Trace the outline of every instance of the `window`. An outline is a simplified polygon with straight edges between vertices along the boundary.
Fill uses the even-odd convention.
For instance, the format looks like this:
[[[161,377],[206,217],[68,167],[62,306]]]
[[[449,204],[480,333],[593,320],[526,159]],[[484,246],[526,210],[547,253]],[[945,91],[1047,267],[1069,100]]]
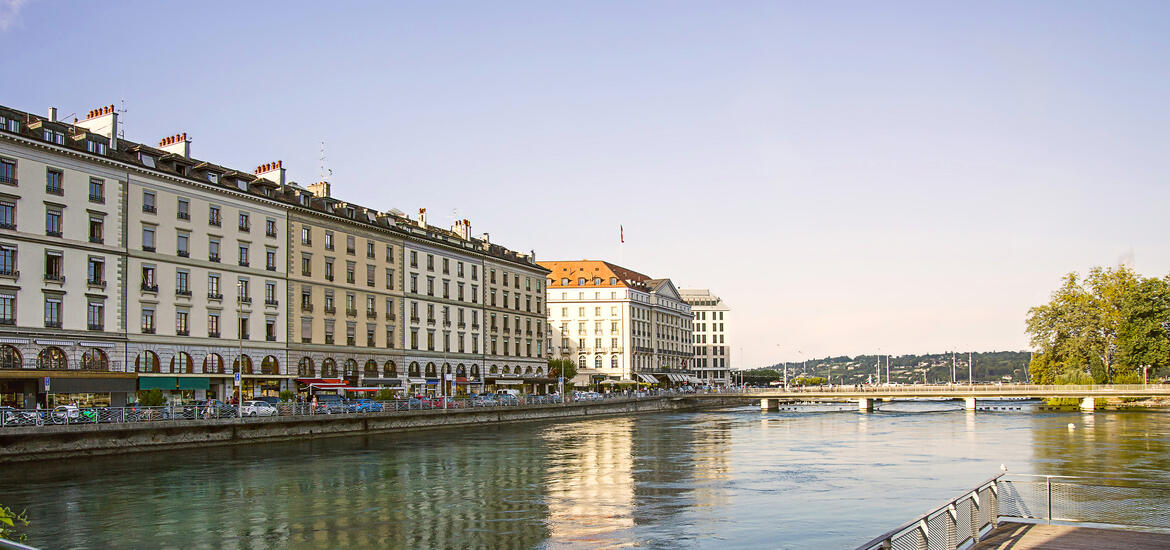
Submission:
[[[302,276],[311,276],[312,266],[312,259],[310,254],[302,254],[301,270]],[[331,264],[327,262],[326,265],[326,275],[327,279],[331,279],[329,275]]]
[[[276,224],[276,219],[267,218],[265,224],[265,230],[266,236],[271,237],[276,237],[277,233]]]
[[[219,337],[220,333],[220,314],[217,312],[210,312],[208,318],[208,337]]]
[[[367,286],[371,287],[375,286],[375,266],[371,265],[366,265],[367,277]]]
[[[61,297],[56,296],[45,297],[44,308],[44,322],[46,328],[61,328],[62,324],[62,302]]]
[[[141,313],[141,332],[145,334],[153,334],[155,331],[155,321],[154,316],[155,312],[154,309],[144,308]]]
[[[94,140],[87,140],[86,145],[87,151],[93,153],[101,155],[105,155],[106,153],[107,144],[103,142]]]
[[[418,290],[417,289],[417,278],[418,278],[417,274],[411,273],[410,276],[410,292],[417,294]]]
[[[45,266],[44,279],[48,281],[64,282],[63,265],[63,253],[56,251],[46,251],[45,258]]]
[[[177,218],[183,220],[189,220],[190,218],[189,201],[186,199],[177,199]]]
[[[46,192],[52,194],[63,195],[63,189],[62,185],[63,175],[62,171],[50,168],[46,170]]]
[[[152,226],[143,226],[142,233],[142,248],[144,251],[153,252],[155,251],[155,228]]]
[[[434,269],[434,257],[432,254],[428,254],[427,257],[427,270],[429,271],[433,271]]]
[[[375,246],[373,242],[367,241],[367,258],[371,259],[375,258]]]
[[[14,186],[17,182],[16,161],[7,159],[0,158],[0,183],[13,184]]]
[[[142,290],[147,291],[157,292],[158,289],[155,278],[155,268],[152,266],[142,266],[142,281],[141,286]]]
[[[176,311],[176,323],[175,325],[176,335],[183,336],[189,335],[189,326],[188,322],[189,316],[189,311]]]
[[[249,290],[249,280],[241,278],[237,281],[238,301],[245,303],[250,303],[251,301]]]
[[[220,262],[220,243],[219,239],[215,238],[209,238],[209,261],[214,262]]]
[[[4,293],[0,293],[0,325],[15,325],[15,304],[16,298],[15,294],[6,292]]]
[[[276,271],[277,268],[276,263],[276,250],[268,248],[270,249],[266,249],[266,270],[271,271]]]
[[[87,309],[87,326],[88,330],[104,330],[104,304],[99,301],[89,301]]]
[[[335,277],[334,272],[334,263],[332,258],[325,258],[325,278],[329,281],[333,281]]]
[[[214,206],[209,206],[209,224],[213,226],[220,226],[222,222],[221,220],[220,207],[212,205]]]
[[[104,180],[97,178],[90,178],[89,187],[89,202],[104,203]]]
[[[220,288],[220,276],[217,274],[208,274],[208,299],[222,299],[222,296]]]
[[[177,255],[181,257],[189,257],[189,242],[190,238],[188,233],[179,233],[177,236],[177,246],[176,244]]]
[[[478,266],[473,264],[471,267],[472,273],[472,277],[471,275],[472,280],[478,280]]]
[[[93,216],[91,215],[89,219],[89,242],[100,244],[104,242],[104,219],[100,216]]]
[[[355,254],[356,248],[355,237],[351,235],[347,235],[347,254]]]
[[[156,203],[155,201],[156,197],[154,192],[150,191],[143,191],[143,212],[152,213],[156,213]]]
[[[312,240],[311,235],[312,231],[310,226],[302,226],[301,236],[302,244],[305,245],[311,245]]]
[[[385,273],[386,279],[385,286],[386,284],[386,289],[390,290],[394,290],[393,280],[394,270],[386,267]]]
[[[346,282],[352,284],[355,282],[355,266],[354,262],[347,262]]]
[[[0,201],[0,228],[5,229],[16,229],[16,221],[15,214],[16,206],[15,202],[5,201]]]
[[[417,252],[415,251],[411,251],[410,254],[410,267],[415,268],[419,267],[418,266],[417,259]]]
[[[189,286],[189,271],[180,270],[176,272],[176,294],[183,296],[190,296],[191,292]]]
[[[87,281],[88,285],[101,286],[105,286],[104,271],[104,258],[98,257],[91,257],[88,259],[87,274]]]
[[[144,153],[140,155],[140,159],[143,165],[149,168],[156,168],[155,157]]]
[[[239,212],[239,230],[246,232],[250,230],[249,214],[245,212]]]
[[[325,231],[325,246],[326,250],[334,250],[333,236],[333,232],[329,231]]]
[[[46,236],[59,237],[62,235],[62,212],[60,208],[56,207],[46,207]]]
[[[389,245],[387,245],[385,249],[386,251],[385,253],[386,261],[391,262],[393,261],[393,248]]]
[[[238,320],[238,338],[241,340],[245,340],[249,339],[249,319],[247,315],[241,315]]]
[[[277,298],[277,287],[275,281],[265,281],[265,301],[266,305],[278,305]]]
[[[64,133],[59,131],[54,130],[44,127],[42,136],[45,141],[59,145],[64,145]]]
[[[442,273],[447,274],[449,274],[449,259],[447,258],[443,258],[442,261]]]
[[[249,265],[249,261],[248,257],[249,247],[248,243],[240,243],[238,247],[238,264],[241,266],[246,267]]]
[[[266,341],[276,341],[276,320],[272,318],[266,318],[265,323],[265,337]]]

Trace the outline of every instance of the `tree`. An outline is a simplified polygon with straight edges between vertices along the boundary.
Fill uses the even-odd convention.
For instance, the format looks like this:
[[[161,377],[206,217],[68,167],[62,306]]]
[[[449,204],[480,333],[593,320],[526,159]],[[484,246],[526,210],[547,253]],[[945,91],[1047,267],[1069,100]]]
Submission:
[[[152,390],[141,391],[137,392],[137,401],[139,406],[150,407],[166,405],[166,400],[160,389],[150,389]]]
[[[1039,347],[1051,369],[1040,369],[1046,375],[1037,379],[1048,384],[1056,380],[1051,375],[1073,372],[1091,373],[1097,381],[1112,381],[1115,371],[1118,339],[1126,323],[1126,315],[1122,307],[1141,280],[1130,268],[1122,266],[1115,269],[1093,268],[1083,281],[1074,273],[1070,273],[1048,303],[1030,309],[1027,320],[1027,330],[1034,346]]]
[[[1122,311],[1126,321],[1119,333],[1118,342],[1118,362],[1133,367],[1130,379],[1141,383],[1141,366],[1148,366],[1151,375],[1159,371],[1163,371],[1170,367],[1170,338],[1163,323],[1170,320],[1170,277],[1160,279],[1151,278],[1141,280],[1122,302]]]
[[[26,510],[18,514],[7,507],[0,505],[0,539],[11,540],[22,543],[27,541],[27,535],[19,531],[18,528],[23,527],[27,527],[29,523]]]
[[[571,384],[570,380],[576,376],[578,372],[577,364],[569,359],[548,359],[548,372],[550,377],[563,376],[566,384]]]

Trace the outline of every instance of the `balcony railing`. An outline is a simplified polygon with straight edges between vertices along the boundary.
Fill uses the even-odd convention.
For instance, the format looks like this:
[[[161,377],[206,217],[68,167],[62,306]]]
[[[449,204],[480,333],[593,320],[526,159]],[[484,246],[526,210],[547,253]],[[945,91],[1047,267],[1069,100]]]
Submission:
[[[176,335],[179,336],[189,336],[189,330],[183,329],[181,330],[176,330]]]
[[[0,229],[4,229],[15,230],[17,227],[15,223],[0,222]]]
[[[89,279],[91,280],[87,280],[87,286],[92,288],[96,288],[105,289],[107,285],[107,282],[103,280],[95,280]]]
[[[220,217],[212,216],[214,217],[209,217],[209,225],[218,227],[222,225],[222,221]]]
[[[376,319],[377,315],[376,311],[372,310],[367,310],[366,315],[367,319]]]
[[[62,274],[56,274],[48,273],[44,275],[44,281],[49,282],[64,284],[66,277]]]
[[[143,212],[148,213],[156,213],[156,208],[154,205],[144,204],[142,210]]]
[[[215,293],[209,292],[207,296],[208,299],[211,300],[218,301],[222,300],[223,296],[221,293]]]
[[[312,312],[314,311],[314,307],[312,303],[308,303],[302,302],[300,308],[302,312]]]
[[[14,318],[0,318],[0,325],[10,326],[14,326],[16,323],[16,319]]]
[[[346,311],[346,315],[352,317],[356,317],[358,311],[354,308],[347,308]]]
[[[420,318],[417,316],[412,316],[411,315],[410,320],[412,323],[418,323],[420,322]]]
[[[210,256],[209,254],[209,261],[212,262],[219,263],[221,260],[219,255],[215,254],[211,254]]]
[[[265,305],[268,306],[277,306],[279,305],[279,301],[275,299],[266,299],[265,301]]]
[[[181,297],[186,297],[188,298],[192,296],[192,292],[190,290],[186,290],[180,289],[181,290],[176,290],[176,296]]]
[[[187,250],[180,250],[176,252],[177,256],[185,258],[189,257],[189,251]]]
[[[53,321],[45,320],[45,328],[54,328],[58,329],[62,328],[62,322],[59,320]]]
[[[327,314],[332,314],[336,313],[336,307],[334,306],[325,306],[323,311]]]
[[[238,265],[242,267],[248,267],[250,262],[246,259],[242,259],[238,261]]]
[[[88,330],[93,331],[104,331],[104,323],[88,323],[87,326]]]
[[[142,291],[146,292],[150,292],[157,293],[159,288],[157,284],[152,284],[142,283],[140,287]]]
[[[154,246],[150,246],[142,245],[142,250],[146,252],[152,252],[152,253],[156,251],[156,249]]]
[[[62,236],[62,232],[58,230],[46,230],[46,235],[52,237],[58,237],[58,238]]]
[[[140,331],[144,334],[155,334],[155,328],[151,327],[143,327]]]
[[[94,236],[92,234],[89,238],[89,242],[91,243],[98,244],[104,244],[104,238],[100,236]]]
[[[216,331],[209,331],[208,336],[210,338],[219,338],[220,336],[220,332]]]
[[[177,219],[184,220],[189,220],[190,216],[189,212],[180,211],[178,212],[177,213]]]

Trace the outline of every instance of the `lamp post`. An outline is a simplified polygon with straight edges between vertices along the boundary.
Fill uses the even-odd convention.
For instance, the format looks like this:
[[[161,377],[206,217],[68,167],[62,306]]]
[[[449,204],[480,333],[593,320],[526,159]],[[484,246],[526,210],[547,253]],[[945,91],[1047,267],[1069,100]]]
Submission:
[[[237,319],[238,341],[237,371],[241,376],[240,381],[237,385],[237,417],[242,419],[242,398],[243,344],[243,330],[244,326],[242,314],[244,294],[243,288],[243,281],[237,281],[237,289],[238,293],[237,302]]]

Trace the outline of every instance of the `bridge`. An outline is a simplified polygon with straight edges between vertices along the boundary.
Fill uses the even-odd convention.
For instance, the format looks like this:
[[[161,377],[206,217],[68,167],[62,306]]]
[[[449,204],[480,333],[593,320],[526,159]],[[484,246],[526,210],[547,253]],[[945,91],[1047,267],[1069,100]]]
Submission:
[[[1081,410],[1094,411],[1096,398],[1138,398],[1161,397],[1170,398],[1170,384],[1092,385],[1031,385],[1009,384],[939,385],[913,385],[874,386],[830,386],[753,389],[747,388],[737,391],[694,395],[698,399],[736,394],[748,400],[759,400],[763,410],[776,410],[783,401],[818,399],[823,400],[856,400],[860,411],[872,411],[876,400],[915,399],[926,398],[964,400],[966,410],[975,411],[978,399],[1030,398],[1070,398],[1079,400]]]

